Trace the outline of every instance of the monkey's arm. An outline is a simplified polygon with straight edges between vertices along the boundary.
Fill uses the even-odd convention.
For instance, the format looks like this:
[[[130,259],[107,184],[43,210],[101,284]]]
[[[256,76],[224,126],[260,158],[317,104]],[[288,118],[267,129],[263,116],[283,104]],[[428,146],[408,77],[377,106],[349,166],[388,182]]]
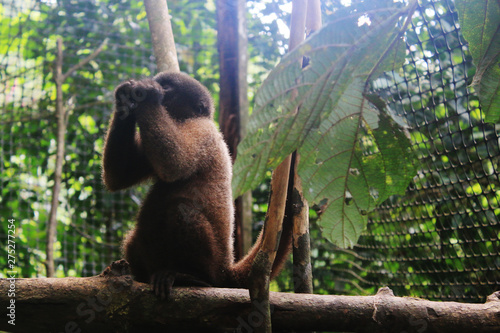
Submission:
[[[137,119],[140,129],[140,133],[145,153],[153,168],[157,176],[165,182],[170,182],[191,177],[194,173],[202,169],[205,165],[211,161],[217,149],[217,135],[219,135],[211,119],[207,118],[196,118],[188,119],[183,122],[178,122],[171,117],[160,104],[148,106],[147,112],[141,114],[137,114]]]
[[[122,114],[115,112],[109,126],[103,154],[103,180],[106,186],[109,190],[114,191],[126,188],[136,184],[146,179],[152,175],[153,169],[144,154],[141,144],[139,135],[136,131],[136,124],[135,117],[130,113]],[[117,99],[117,110],[123,107],[122,102]],[[117,93],[120,91],[118,87]]]

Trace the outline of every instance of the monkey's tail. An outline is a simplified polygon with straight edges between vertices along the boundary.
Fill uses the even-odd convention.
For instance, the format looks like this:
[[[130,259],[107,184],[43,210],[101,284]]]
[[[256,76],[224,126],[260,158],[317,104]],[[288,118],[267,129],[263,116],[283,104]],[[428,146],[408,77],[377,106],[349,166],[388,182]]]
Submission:
[[[235,287],[244,288],[248,288],[248,279],[253,262],[261,246],[263,239],[263,230],[262,230],[256,242],[246,255],[246,256],[232,266],[231,273],[232,273],[231,284]],[[283,223],[282,232],[279,245],[271,272],[271,279],[272,279],[279,275],[287,260],[292,249],[292,242],[293,224],[291,219],[285,218]]]

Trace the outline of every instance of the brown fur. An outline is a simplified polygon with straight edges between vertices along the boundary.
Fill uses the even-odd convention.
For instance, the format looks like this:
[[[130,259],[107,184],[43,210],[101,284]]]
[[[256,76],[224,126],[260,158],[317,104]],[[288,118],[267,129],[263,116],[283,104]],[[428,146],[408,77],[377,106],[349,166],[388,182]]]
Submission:
[[[167,298],[172,284],[205,285],[224,287],[247,287],[247,279],[251,265],[260,245],[261,236],[248,255],[239,262],[234,264],[233,249],[233,202],[231,189],[232,167],[227,147],[213,121],[213,102],[207,89],[197,81],[182,73],[162,73],[151,79],[123,82],[115,91],[116,111],[110,123],[104,150],[103,163],[103,180],[108,189],[112,191],[123,189],[150,178],[155,180],[137,216],[137,225],[128,235],[124,243],[125,256],[137,281],[152,283],[156,294]],[[285,226],[280,247],[273,269],[273,277],[279,273],[290,251],[291,243],[291,226]]]

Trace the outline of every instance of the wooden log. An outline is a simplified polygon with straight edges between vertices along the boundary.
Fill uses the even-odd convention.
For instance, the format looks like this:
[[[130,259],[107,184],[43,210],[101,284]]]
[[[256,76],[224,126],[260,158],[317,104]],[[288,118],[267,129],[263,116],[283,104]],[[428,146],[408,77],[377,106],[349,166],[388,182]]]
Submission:
[[[133,281],[129,274],[119,277],[4,279],[0,279],[0,307],[8,312],[0,322],[0,330],[11,332],[114,332],[198,331],[203,332],[221,328],[239,332],[250,332],[265,318],[259,311],[259,304],[254,304],[253,311],[247,289],[200,288],[188,287],[174,289],[170,300],[162,301],[152,293],[149,285]],[[383,288],[374,296],[341,296],[277,293],[272,291],[270,296],[273,330],[353,331],[358,332],[454,332],[500,332],[500,292],[493,293],[485,304],[470,304],[451,302],[436,302],[406,297],[394,297],[389,288]]]

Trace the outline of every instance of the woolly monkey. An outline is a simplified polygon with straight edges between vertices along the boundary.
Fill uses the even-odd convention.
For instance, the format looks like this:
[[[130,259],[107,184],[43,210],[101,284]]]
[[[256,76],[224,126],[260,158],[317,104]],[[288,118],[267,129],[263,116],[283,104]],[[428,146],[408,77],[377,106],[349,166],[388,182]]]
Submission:
[[[213,121],[214,105],[208,90],[196,80],[183,73],[161,73],[152,79],[130,80],[119,85],[115,91],[116,109],[109,126],[103,156],[103,179],[107,188],[112,191],[120,190],[149,179],[153,179],[153,183],[139,211],[135,228],[129,233],[124,242],[124,254],[137,281],[151,283],[156,294],[163,298],[168,297],[173,284],[204,285],[223,287],[246,287],[251,265],[260,245],[261,236],[245,258],[235,264],[233,254],[233,201],[231,189],[232,168],[227,146]],[[274,265],[272,277],[277,275],[287,258],[291,244],[291,228],[285,225],[280,246]]]

